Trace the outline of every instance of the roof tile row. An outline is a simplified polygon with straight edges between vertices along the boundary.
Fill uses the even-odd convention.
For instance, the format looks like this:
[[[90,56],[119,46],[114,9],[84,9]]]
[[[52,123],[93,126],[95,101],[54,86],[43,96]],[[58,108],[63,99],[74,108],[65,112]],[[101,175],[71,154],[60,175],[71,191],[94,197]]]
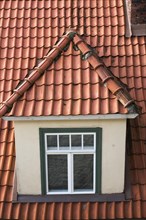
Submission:
[[[13,123],[0,121],[0,163],[0,217],[3,219],[67,219],[99,219],[146,218],[146,208],[145,157],[146,153],[145,142],[145,137],[146,119],[145,115],[146,107],[145,100],[146,96],[145,92],[146,52],[146,37],[137,37],[125,38],[125,24],[123,0],[89,1],[65,1],[0,1],[0,33],[0,57],[1,61],[0,70],[0,101],[6,100],[10,96],[12,91],[20,81],[24,79],[28,73],[37,63],[37,59],[41,59],[55,43],[58,37],[65,32],[67,27],[73,26],[79,29],[81,34],[83,34],[87,43],[94,47],[106,65],[116,77],[120,77],[121,81],[127,84],[130,89],[130,94],[143,108],[143,114],[136,120],[130,121],[132,137],[132,142],[129,152],[132,181],[131,185],[132,189],[132,200],[123,202],[65,203],[22,203],[12,204],[12,186],[14,177],[13,173],[15,152],[13,127]],[[72,44],[69,49],[52,65],[21,100],[16,105],[16,115],[29,115],[33,114],[38,115],[79,114],[98,113],[124,113],[125,109],[120,105],[116,101],[106,88],[102,86],[98,77],[90,66],[90,73],[88,63],[80,59],[79,51],[72,50]],[[60,95],[57,90],[59,88],[63,94],[63,89],[79,87],[79,91],[75,94],[70,91],[69,94],[65,94],[65,100],[60,100]],[[41,90],[47,99],[51,98],[49,102],[43,102],[40,92]],[[46,93],[49,86],[51,90],[55,90],[54,93]],[[89,93],[93,95],[93,100],[88,99]],[[81,92],[81,86],[88,89]],[[53,79],[54,72],[57,73]],[[75,100],[71,100],[74,95]]]
[[[5,203],[5,204],[2,208],[4,215],[3,215],[5,219],[28,219],[28,218],[33,220],[36,219],[51,219],[49,220],[57,219],[59,220],[68,219],[113,219],[130,218],[133,216],[132,213],[134,213],[134,218],[141,218],[141,216],[145,216],[146,212],[144,208],[145,206],[145,202],[135,201],[132,206],[132,202],[128,202],[122,203],[124,202],[114,203],[115,202],[107,203],[52,203],[48,204],[44,203],[36,204],[38,203],[31,204],[25,203],[27,204],[14,204],[13,206],[9,203]]]
[[[31,93],[29,100],[25,95],[19,100],[25,100],[25,102],[14,105],[14,110],[12,110],[10,114],[20,116],[20,111],[19,112],[15,109],[20,109],[20,105],[27,106],[27,111],[24,110],[23,113],[25,116],[29,116],[32,114],[37,115],[48,115],[52,114],[57,115],[64,114],[62,115],[74,114],[72,115],[85,114],[106,114],[110,112],[113,113],[117,113],[119,107],[115,108],[116,104],[113,104],[114,108],[111,108],[112,104],[112,100],[110,99],[111,107],[109,103],[110,96],[102,97],[102,95],[99,96],[99,91],[102,93],[99,88],[100,84],[91,84],[87,83],[85,86],[83,83],[74,84],[74,80],[67,86],[63,84],[62,80],[58,83],[58,86],[55,86],[55,81],[50,84],[52,86],[46,86],[46,81],[42,81],[42,79],[37,80],[40,81],[42,86],[37,86],[37,90],[34,86],[30,89]],[[120,85],[117,84],[116,80],[110,79],[114,76],[105,68],[104,64],[100,61],[95,52],[87,58],[88,61],[98,74],[104,83],[106,82],[107,88],[111,90],[123,104],[125,106],[129,105],[132,101],[129,95],[123,89]],[[18,88],[14,92],[1,109],[1,111],[6,111],[7,107],[13,104],[17,97],[23,94],[26,83],[28,88],[29,86],[28,81],[31,85],[37,77],[38,73],[36,71],[43,72],[48,65],[45,64],[46,60],[42,60],[36,70],[30,74]],[[83,54],[94,52],[88,46],[82,39],[82,38],[77,35],[74,38],[74,42]],[[47,56],[49,60],[54,60],[57,49],[60,53],[60,47],[62,40],[51,50]],[[67,78],[64,74],[59,77],[56,71],[53,75],[53,78],[58,80]],[[112,96],[113,101],[117,103],[116,99]],[[33,91],[40,95],[35,96]],[[64,60],[60,59],[62,65]],[[46,95],[48,90],[49,92],[49,96]],[[64,95],[68,91],[68,96]],[[63,50],[63,46],[61,46],[61,50]],[[48,80],[51,77],[48,75]],[[99,100],[102,106],[100,107]],[[32,112],[33,109],[38,109],[36,110]],[[125,109],[124,111],[120,111],[126,113]],[[67,68],[71,68],[68,65]],[[45,113],[44,113],[43,109],[45,109]],[[45,78],[44,76],[40,78]],[[86,110],[84,109],[86,105]],[[92,78],[92,75],[89,77]],[[36,103],[33,101],[36,100]],[[80,68],[76,66],[76,68]],[[48,74],[50,73],[48,70]],[[45,102],[48,101],[48,103]]]

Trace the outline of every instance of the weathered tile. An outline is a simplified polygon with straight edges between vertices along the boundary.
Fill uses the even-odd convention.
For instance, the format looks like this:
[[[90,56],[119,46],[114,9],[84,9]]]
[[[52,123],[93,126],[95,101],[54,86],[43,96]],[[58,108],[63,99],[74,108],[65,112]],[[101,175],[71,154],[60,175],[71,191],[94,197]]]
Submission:
[[[15,152],[14,147],[14,135],[11,124],[3,121],[1,125],[0,145],[1,165],[2,175],[0,187],[1,192],[0,199],[5,202],[0,204],[1,208],[0,215],[3,219],[34,219],[37,217],[42,219],[84,219],[145,218],[146,214],[145,210],[146,204],[145,185],[146,187],[145,158],[146,151],[145,142],[146,138],[145,133],[146,122],[145,117],[145,104],[146,94],[144,89],[146,85],[145,79],[146,65],[145,52],[146,54],[145,37],[140,37],[124,38],[125,30],[124,9],[122,0],[105,1],[66,1],[21,1],[17,2],[13,1],[1,1],[0,8],[0,15],[2,23],[1,35],[0,56],[1,63],[0,68],[0,86],[1,96],[3,100],[9,97],[19,80],[23,80],[29,70],[33,69],[36,64],[36,60],[43,58],[56,41],[59,36],[62,36],[67,27],[73,27],[78,28],[79,32],[84,35],[84,39],[93,47],[95,47],[99,55],[103,60],[106,66],[111,69],[114,75],[120,78],[122,82],[126,83],[131,90],[130,93],[138,102],[143,108],[143,114],[140,119],[131,124],[132,135],[131,158],[132,192],[134,201],[110,203],[61,203],[57,204],[53,203],[44,204],[11,204],[13,179],[14,161]],[[95,114],[126,113],[124,108],[111,96],[106,88],[104,88],[97,74],[86,61],[81,61],[81,57],[79,51],[75,52],[71,44],[68,49],[45,73],[26,94],[20,100],[12,109],[11,114],[17,116],[46,115]]]

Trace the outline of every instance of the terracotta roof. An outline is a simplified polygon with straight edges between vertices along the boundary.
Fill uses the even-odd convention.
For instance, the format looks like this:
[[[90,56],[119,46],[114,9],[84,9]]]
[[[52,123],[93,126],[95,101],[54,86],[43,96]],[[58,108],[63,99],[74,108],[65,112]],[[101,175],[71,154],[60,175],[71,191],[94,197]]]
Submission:
[[[75,32],[71,31],[66,34],[67,35],[62,36],[62,38],[58,43],[54,45],[53,49],[48,53],[40,63],[40,64],[33,69],[32,73],[31,73],[26,77],[24,79],[14,90],[12,94],[7,100],[3,102],[1,107],[0,108],[0,115],[3,116],[11,107],[18,99],[20,97],[31,87],[44,72],[53,62],[65,48],[67,45],[71,40],[74,35],[74,33]],[[22,107],[18,108],[21,109],[21,108]],[[49,90],[48,93],[50,92]]]
[[[128,156],[130,160],[130,168],[132,199],[120,202],[79,202],[73,203],[69,202],[63,203],[12,203],[12,198],[15,162],[15,149],[13,123],[0,120],[0,210],[0,219],[99,219],[146,218],[146,151],[145,146],[146,134],[145,130],[146,126],[145,102],[146,98],[146,79],[145,75],[146,69],[146,38],[142,36],[138,37],[125,38],[125,21],[123,0],[79,1],[56,1],[9,1],[0,1],[0,102],[5,101],[11,96],[13,91],[17,86],[19,82],[24,80],[30,70],[33,70],[37,64],[48,52],[55,44],[59,36],[61,37],[68,28],[72,27],[78,30],[83,40],[95,50],[107,69],[111,71],[115,77],[118,77],[123,84],[128,85],[130,95],[138,105],[142,107],[142,113],[137,119],[129,121],[131,137],[129,144]],[[50,115],[71,114],[74,110],[74,114],[121,113],[127,113],[127,110],[117,100],[102,83],[97,74],[87,61],[81,59],[80,51],[75,51],[71,42],[69,47],[47,70],[23,96],[19,98],[19,102],[15,103],[11,112],[15,115],[41,115],[50,114],[42,111],[44,103],[41,108],[37,109],[38,102],[41,103],[45,93],[46,99],[51,107]],[[73,110],[68,111],[64,109],[64,113],[57,112],[58,106],[62,106],[62,102],[60,98],[63,84],[65,90],[74,92],[64,92],[66,101],[72,110],[73,103],[77,103]],[[52,92],[55,90],[57,93],[47,93],[48,87],[52,87]],[[92,99],[92,108],[89,102],[89,94],[91,94]],[[79,107],[84,100],[85,109],[82,103],[82,108]],[[54,107],[52,108],[51,103],[54,99]],[[98,102],[102,103],[99,110]],[[84,86],[84,91],[80,89]],[[34,111],[34,102],[36,106]]]
[[[70,81],[70,83],[65,85],[64,78],[69,78],[69,74],[66,75],[64,70],[62,74],[62,79],[56,87],[54,82],[49,83],[51,84],[47,84],[47,80],[45,76],[41,75],[46,75],[50,82],[52,77],[54,79],[55,71],[53,75],[52,72],[53,71],[47,70],[55,60],[57,62],[58,57],[63,51],[68,50],[69,45],[71,40],[73,40],[74,46],[77,50],[79,49],[82,54],[82,59],[87,60],[93,69],[97,74],[96,78],[100,77],[99,78],[108,90],[114,95],[117,99],[113,101],[116,103],[111,105],[115,106],[117,101],[118,99],[125,108],[127,107],[130,113],[138,113],[138,108],[129,94],[125,87],[121,84],[120,80],[111,73],[106,67],[98,56],[94,49],[89,46],[76,31],[70,30],[57,42],[49,52],[32,71],[23,81],[19,83],[17,87],[14,90],[11,96],[7,100],[3,102],[0,108],[0,116],[5,115],[12,107],[12,111],[8,115],[23,116],[27,116],[31,114],[34,116],[40,116],[48,115],[52,114],[56,115],[56,113],[65,115],[70,114],[74,115],[79,114],[93,114],[104,113],[99,110],[99,106],[104,109],[100,94],[95,96],[92,94],[101,93],[100,89],[101,84],[95,85],[95,81],[93,81],[93,76],[94,78],[96,74],[90,73],[90,79],[85,83],[87,84],[82,84],[82,79],[74,85],[74,79],[78,73],[73,71],[73,77]],[[36,89],[34,84],[39,84],[40,89]],[[24,110],[24,106],[27,106],[27,111],[20,111],[20,109]],[[112,101],[109,98],[109,105]],[[94,100],[96,104],[91,104]],[[34,111],[32,114],[32,104]],[[33,90],[35,90],[35,97],[34,95]],[[28,95],[29,92],[29,100],[27,99]],[[59,76],[55,76],[58,80]],[[19,99],[23,94],[23,96],[19,101]],[[65,61],[61,60],[62,64]],[[106,113],[111,113],[110,110]],[[69,55],[72,55],[71,51]],[[47,96],[51,98],[49,100]],[[33,101],[30,104],[30,100]],[[16,106],[13,108],[13,104]],[[37,109],[37,114],[36,111],[36,107]],[[48,75],[46,72],[48,71]],[[52,108],[54,108],[52,112]],[[38,115],[38,111],[40,114]]]

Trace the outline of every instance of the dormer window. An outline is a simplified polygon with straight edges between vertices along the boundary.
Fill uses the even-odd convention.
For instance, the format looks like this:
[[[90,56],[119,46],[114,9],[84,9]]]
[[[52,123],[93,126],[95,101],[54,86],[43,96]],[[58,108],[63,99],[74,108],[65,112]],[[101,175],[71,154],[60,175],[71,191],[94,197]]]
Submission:
[[[134,36],[145,36],[146,34],[146,1],[144,0],[125,0],[125,5],[126,23],[126,36],[129,37],[133,35]]]
[[[51,199],[58,195],[61,196],[65,195],[66,196],[70,195],[75,196],[82,195],[93,196],[117,193],[123,193],[125,189],[125,161],[126,127],[126,119],[101,119],[96,116],[92,119],[85,117],[81,120],[79,115],[75,121],[74,117],[69,120],[62,120],[55,117],[53,120],[39,121],[27,121],[25,120],[15,121],[15,130],[16,152],[17,156],[16,163],[17,189],[18,196],[27,195],[32,195],[47,196],[47,199]]]
[[[40,145],[42,154],[41,156],[41,160],[42,174],[42,190],[43,194],[85,194],[99,192],[100,188],[100,171],[101,163],[100,165],[101,157],[101,128],[94,128],[90,129],[86,128],[78,128],[71,129],[67,128],[59,129],[45,129],[41,128],[40,131],[41,140],[42,140]]]

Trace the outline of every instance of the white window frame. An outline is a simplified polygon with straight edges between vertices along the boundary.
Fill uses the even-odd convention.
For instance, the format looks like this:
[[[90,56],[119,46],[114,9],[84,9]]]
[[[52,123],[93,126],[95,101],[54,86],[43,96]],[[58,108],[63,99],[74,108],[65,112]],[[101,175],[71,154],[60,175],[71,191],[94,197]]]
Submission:
[[[94,194],[96,190],[96,132],[69,132],[63,133],[59,132],[55,133],[49,133],[49,132],[44,134],[45,150],[45,163],[46,181],[46,194],[50,195],[51,194],[55,195],[56,194]],[[60,191],[49,191],[48,174],[48,161],[47,156],[50,155],[61,155],[61,154],[65,155],[66,153],[67,157],[67,164],[68,172],[68,190]],[[93,190],[84,190],[74,191],[74,179],[73,172],[74,168],[73,161],[73,157],[76,153],[77,155],[82,154],[92,154],[93,156]],[[71,135],[81,135],[82,139],[82,148],[80,149],[74,148],[76,149],[71,149]],[[83,135],[92,135],[90,134],[94,135],[94,144],[93,148],[89,149],[86,148],[85,150],[83,147]],[[47,147],[47,136],[49,135],[57,135],[57,149],[55,150],[52,149],[48,150]],[[69,135],[69,149],[59,149],[59,135]]]

